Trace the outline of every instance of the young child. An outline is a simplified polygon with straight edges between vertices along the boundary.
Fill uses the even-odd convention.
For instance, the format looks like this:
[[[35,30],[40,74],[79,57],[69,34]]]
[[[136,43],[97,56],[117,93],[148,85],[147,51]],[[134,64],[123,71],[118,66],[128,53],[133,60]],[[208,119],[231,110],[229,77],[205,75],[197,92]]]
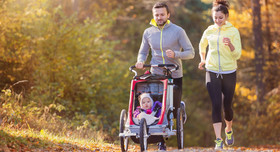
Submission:
[[[134,117],[136,118],[140,118],[140,114],[141,112],[145,112],[147,114],[151,114],[152,116],[159,117],[161,113],[161,109],[162,105],[159,101],[156,101],[155,104],[152,98],[151,98],[149,93],[142,93],[139,98],[139,100],[140,106],[137,107],[133,114]]]

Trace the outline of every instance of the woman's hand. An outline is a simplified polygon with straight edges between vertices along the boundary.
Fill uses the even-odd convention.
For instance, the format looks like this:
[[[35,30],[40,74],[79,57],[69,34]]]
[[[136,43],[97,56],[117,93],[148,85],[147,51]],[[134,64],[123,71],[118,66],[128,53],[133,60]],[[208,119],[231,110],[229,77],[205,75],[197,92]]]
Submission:
[[[227,37],[224,37],[223,39],[223,43],[228,46],[231,44],[231,40]]]
[[[202,70],[204,69],[203,65],[205,65],[205,60],[201,60],[201,61],[198,66],[199,69]]]
[[[223,38],[223,43],[227,46],[229,46],[230,50],[233,51],[235,50],[234,46],[232,44],[230,39],[226,37]]]

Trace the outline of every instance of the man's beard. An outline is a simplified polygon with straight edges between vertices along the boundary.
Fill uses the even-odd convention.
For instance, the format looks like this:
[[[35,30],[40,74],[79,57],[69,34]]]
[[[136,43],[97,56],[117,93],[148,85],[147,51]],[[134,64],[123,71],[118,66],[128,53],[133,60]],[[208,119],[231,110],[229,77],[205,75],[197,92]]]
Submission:
[[[157,23],[157,26],[161,26],[166,25],[164,24],[168,21],[167,20],[162,23],[161,24]]]

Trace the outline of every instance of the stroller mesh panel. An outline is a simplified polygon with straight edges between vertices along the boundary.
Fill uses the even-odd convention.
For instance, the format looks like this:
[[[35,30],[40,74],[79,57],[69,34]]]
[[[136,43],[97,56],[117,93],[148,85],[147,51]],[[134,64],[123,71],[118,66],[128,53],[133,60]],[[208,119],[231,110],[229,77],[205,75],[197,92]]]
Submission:
[[[140,93],[140,94],[146,92],[146,93],[157,94],[162,94],[163,92],[163,87],[164,87],[162,82],[140,82],[136,84],[136,90],[137,94]]]
[[[163,94],[163,92],[164,86],[162,82],[140,82],[136,84],[135,91],[136,92],[135,95],[135,100],[134,105],[135,105],[134,109],[136,109],[137,106],[140,106],[139,101],[139,95],[141,95],[143,93],[150,93],[151,98],[155,101],[159,101],[162,102]]]

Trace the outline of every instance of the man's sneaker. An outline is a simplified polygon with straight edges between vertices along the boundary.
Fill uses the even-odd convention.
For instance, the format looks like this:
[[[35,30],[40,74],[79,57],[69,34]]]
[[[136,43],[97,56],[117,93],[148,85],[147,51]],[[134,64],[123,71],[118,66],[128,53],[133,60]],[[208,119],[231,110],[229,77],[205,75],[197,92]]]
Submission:
[[[223,140],[219,138],[218,137],[215,141],[215,150],[219,150],[223,149]]]
[[[166,151],[166,146],[164,142],[160,142],[159,144],[158,142],[158,150],[161,150]]]
[[[225,133],[226,137],[225,142],[228,146],[232,146],[234,143],[233,130],[228,132],[227,133],[225,129]]]
[[[187,118],[187,116],[185,108],[185,104],[182,100],[181,102],[182,107],[183,105],[183,122],[185,125]]]

